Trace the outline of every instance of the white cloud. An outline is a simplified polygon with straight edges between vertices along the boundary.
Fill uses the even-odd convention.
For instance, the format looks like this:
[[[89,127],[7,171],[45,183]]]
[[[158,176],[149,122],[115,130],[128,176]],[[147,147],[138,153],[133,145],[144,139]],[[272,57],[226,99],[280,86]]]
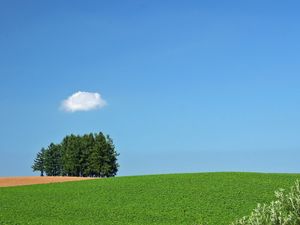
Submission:
[[[107,104],[105,100],[103,99],[99,93],[95,93],[78,91],[70,96],[65,100],[64,99],[61,105],[62,110],[69,112],[84,111],[89,111],[94,109],[98,109],[103,107]]]

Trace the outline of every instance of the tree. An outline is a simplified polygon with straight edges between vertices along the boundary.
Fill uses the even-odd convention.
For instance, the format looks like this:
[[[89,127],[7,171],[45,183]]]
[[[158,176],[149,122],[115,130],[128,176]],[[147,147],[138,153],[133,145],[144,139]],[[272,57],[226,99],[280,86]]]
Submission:
[[[113,143],[113,141],[108,134],[106,138],[107,140],[106,149],[106,153],[107,157],[106,166],[104,171],[104,175],[107,177],[111,177],[116,175],[118,170],[119,165],[117,162],[117,158],[119,155],[120,154],[116,152],[115,147]]]
[[[32,168],[34,172],[36,171],[40,171],[40,176],[44,176],[45,166],[45,150],[43,147],[40,152],[38,152],[35,159],[34,160],[34,164],[33,162]]]
[[[103,150],[104,150],[106,144],[106,140],[105,137],[101,131],[99,134],[94,134],[94,137],[95,141],[93,146],[90,152],[90,156],[88,160],[89,162],[89,176],[103,177],[104,176],[103,169],[105,161],[105,154]]]
[[[61,145],[56,145],[52,143],[51,143],[48,148],[45,152],[45,171],[48,176],[57,176],[62,175],[62,169],[63,169],[61,157]]]
[[[90,176],[90,167],[89,158],[95,144],[95,139],[93,134],[92,133],[84,135],[81,139],[80,146],[81,149],[80,154],[80,166],[81,164],[80,170],[80,174],[85,177]]]
[[[41,175],[44,175],[44,171],[48,176],[56,176],[63,175],[61,176],[106,177],[116,176],[119,166],[116,158],[120,155],[115,151],[115,147],[112,140],[109,136],[105,136],[102,132],[95,134],[92,133],[81,136],[72,134],[65,137],[60,144],[51,143],[47,149],[43,149],[37,156],[32,167],[34,171],[41,171]]]
[[[89,160],[90,176],[105,177],[111,177],[116,175],[118,170],[119,166],[117,162],[117,157],[120,155],[115,151],[115,147],[113,143],[113,140],[108,136],[105,137],[103,133],[100,132],[99,134],[95,134],[95,142],[94,146],[91,151]]]
[[[81,145],[80,141],[80,137],[72,134],[73,135],[67,136],[63,139],[61,146],[62,146],[62,157],[63,171],[63,175],[72,176],[80,176],[80,151],[81,153],[80,145]]]

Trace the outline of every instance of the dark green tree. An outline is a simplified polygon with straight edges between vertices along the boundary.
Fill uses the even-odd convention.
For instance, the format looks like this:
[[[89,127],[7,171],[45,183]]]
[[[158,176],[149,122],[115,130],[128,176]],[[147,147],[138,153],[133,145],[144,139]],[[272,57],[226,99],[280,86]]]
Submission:
[[[116,175],[118,170],[119,166],[117,162],[117,158],[119,154],[115,151],[115,145],[114,147],[113,141],[109,136],[105,137],[104,134],[100,132],[99,134],[95,134],[95,143],[93,148],[92,148],[89,160],[90,176],[105,177],[111,177]]]
[[[116,176],[118,169],[117,157],[120,155],[115,151],[115,147],[111,138],[100,132],[95,134],[86,134],[82,136],[72,134],[65,137],[60,144],[55,144],[51,143],[47,149],[43,149],[37,156],[32,167],[36,171],[41,171],[41,175],[44,175],[44,171],[48,176],[56,176],[63,175],[61,176],[106,177]]]
[[[32,168],[34,172],[36,171],[40,171],[40,176],[44,176],[45,166],[45,150],[43,147],[40,152],[38,152],[35,159],[34,160],[34,164],[33,162]]]
[[[104,176],[109,177],[115,176],[116,175],[118,171],[119,165],[117,162],[117,158],[119,155],[120,154],[116,152],[115,147],[113,143],[113,141],[107,134],[106,141],[106,158],[104,172]]]
[[[89,176],[96,177],[102,177],[104,176],[103,172],[104,158],[105,157],[103,149],[105,148],[106,142],[105,136],[101,132],[98,134],[94,134],[94,137],[95,141],[93,146],[91,149],[88,161],[89,163]]]
[[[62,175],[63,168],[61,154],[61,145],[56,145],[52,143],[51,143],[45,152],[45,171],[48,176],[58,176]]]
[[[81,143],[80,137],[72,134],[73,135],[67,136],[66,136],[62,142],[61,147],[62,145],[62,157],[63,171],[63,175],[72,176],[80,176],[80,167]]]
[[[81,147],[80,154],[80,166],[81,164],[80,171],[80,175],[85,177],[90,176],[90,170],[89,166],[90,166],[89,162],[89,158],[92,151],[94,147],[95,143],[94,135],[92,133],[82,136],[81,138],[80,149]]]
[[[73,172],[75,167],[72,163],[72,154],[73,156],[72,149],[72,139],[76,137],[73,135],[69,135],[71,136],[66,136],[63,140],[61,144],[62,150],[62,157],[63,171],[63,175],[68,176],[73,176]]]

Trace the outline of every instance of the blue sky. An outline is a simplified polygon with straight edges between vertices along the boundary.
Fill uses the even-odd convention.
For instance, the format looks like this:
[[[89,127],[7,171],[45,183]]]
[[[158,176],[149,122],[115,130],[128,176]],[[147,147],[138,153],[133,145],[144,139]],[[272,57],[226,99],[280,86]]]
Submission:
[[[299,172],[300,144],[300,67],[299,60],[300,52],[299,5],[298,1],[223,1],[28,1],[4,1],[0,2],[0,154],[0,176],[33,175],[30,167],[37,151],[51,142],[60,142],[64,136],[71,133],[78,134],[102,131],[112,137],[120,154],[120,175],[213,171]],[[106,106],[96,110],[76,112],[61,111],[61,102],[78,91],[98,92],[106,102]]]

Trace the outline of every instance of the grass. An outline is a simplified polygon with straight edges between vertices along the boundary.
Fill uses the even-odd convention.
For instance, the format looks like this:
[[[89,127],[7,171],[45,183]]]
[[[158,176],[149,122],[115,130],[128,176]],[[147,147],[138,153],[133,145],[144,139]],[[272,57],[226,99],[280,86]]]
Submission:
[[[65,224],[80,225],[94,224],[107,225],[181,225],[197,225],[203,223],[210,225],[228,225],[236,219],[248,214],[255,207],[258,202],[268,202],[274,199],[274,191],[280,188],[289,188],[300,175],[294,174],[269,174],[247,173],[200,173],[196,174],[182,174],[160,175],[125,177],[62,183],[25,186],[0,188],[0,225],[41,225],[61,225]]]

